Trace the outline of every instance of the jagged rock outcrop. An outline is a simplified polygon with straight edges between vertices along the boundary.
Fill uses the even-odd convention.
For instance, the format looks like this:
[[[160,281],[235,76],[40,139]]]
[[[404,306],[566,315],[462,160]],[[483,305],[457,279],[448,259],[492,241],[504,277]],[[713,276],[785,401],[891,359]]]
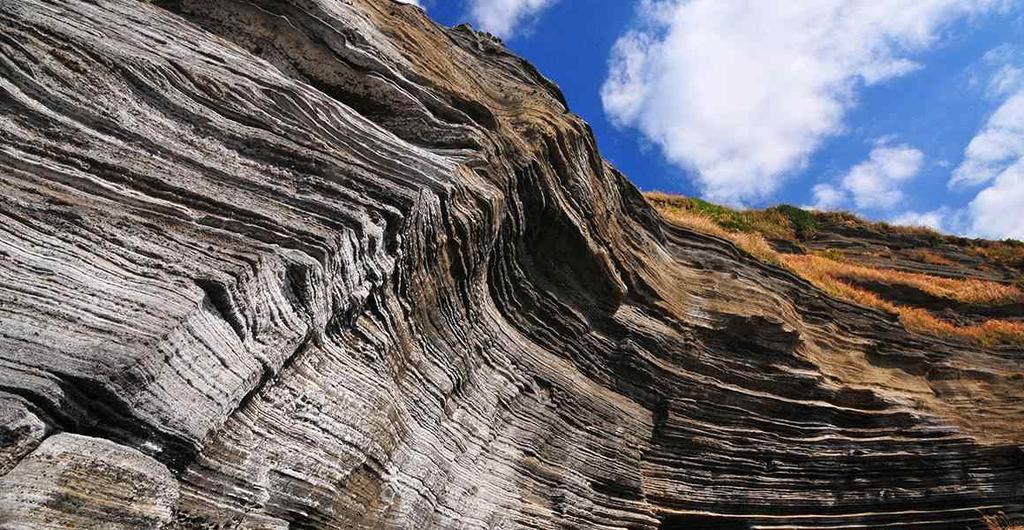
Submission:
[[[966,528],[992,510],[1018,517],[1024,506],[1024,353],[1006,349],[984,350],[908,334],[891,316],[829,298],[788,272],[758,262],[724,241],[663,223],[629,182],[601,158],[586,124],[569,112],[557,88],[494,39],[468,28],[438,28],[415,6],[373,0],[7,0],[0,7],[0,527],[331,528]]]

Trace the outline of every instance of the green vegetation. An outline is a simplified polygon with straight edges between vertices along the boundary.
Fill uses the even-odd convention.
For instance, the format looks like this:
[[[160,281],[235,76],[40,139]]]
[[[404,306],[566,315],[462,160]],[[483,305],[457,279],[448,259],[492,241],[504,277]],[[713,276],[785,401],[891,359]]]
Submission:
[[[809,237],[814,234],[818,226],[818,222],[813,213],[791,205],[783,204],[770,209],[775,210],[786,216],[798,237],[804,239]]]
[[[982,305],[1003,304],[1024,300],[1024,276],[1013,285],[982,280],[949,278],[849,262],[847,255],[840,249],[828,248],[810,253],[787,254],[772,247],[769,240],[783,240],[798,243],[807,239],[826,222],[867,230],[915,237],[919,245],[935,246],[949,242],[956,243],[989,260],[1007,263],[1024,263],[1024,244],[1015,241],[991,242],[946,236],[927,228],[893,226],[883,223],[869,223],[845,212],[829,213],[810,212],[790,205],[783,205],[761,210],[736,210],[697,199],[660,193],[647,193],[646,197],[667,219],[681,226],[732,241],[736,246],[762,261],[787,268],[833,296],[895,314],[907,330],[985,346],[1024,346],[1024,323],[992,319],[973,325],[963,325],[945,320],[922,308],[909,306],[858,286],[857,282],[866,280],[883,284],[909,286],[935,296],[963,303]],[[926,249],[918,249],[919,261],[932,264],[953,264],[949,260]]]
[[[743,212],[738,211],[719,205],[708,202],[698,198],[689,198],[690,207],[688,209],[699,215],[703,215],[710,218],[723,228],[733,231],[748,232],[752,231],[753,227],[747,215]]]
[[[782,205],[762,210],[738,210],[699,199],[654,192],[645,195],[660,211],[673,211],[679,214],[683,212],[711,220],[717,225],[730,232],[753,233],[760,234],[769,239],[796,241],[810,237],[815,231],[818,225],[816,214],[791,205]]]

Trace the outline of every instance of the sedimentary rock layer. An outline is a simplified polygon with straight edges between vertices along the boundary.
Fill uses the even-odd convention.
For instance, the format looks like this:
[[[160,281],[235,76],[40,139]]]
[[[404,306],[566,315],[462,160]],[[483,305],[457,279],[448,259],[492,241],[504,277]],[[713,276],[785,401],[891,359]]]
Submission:
[[[0,527],[335,528],[965,528],[990,510],[1018,517],[1024,504],[1024,357],[1020,351],[977,349],[908,334],[887,315],[831,299],[782,269],[759,263],[727,242],[666,225],[631,184],[599,156],[588,125],[570,112],[557,88],[492,37],[465,28],[439,28],[413,5],[371,0],[0,0]]]

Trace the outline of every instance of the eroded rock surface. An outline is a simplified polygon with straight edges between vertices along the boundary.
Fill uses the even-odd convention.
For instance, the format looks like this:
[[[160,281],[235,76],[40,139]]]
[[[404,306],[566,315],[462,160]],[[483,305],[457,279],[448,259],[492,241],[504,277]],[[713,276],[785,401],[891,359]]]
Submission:
[[[1020,351],[975,349],[908,334],[886,315],[829,298],[787,272],[759,263],[726,242],[670,226],[657,216],[628,181],[601,158],[587,125],[568,111],[558,89],[487,34],[435,26],[416,6],[371,0],[21,0],[0,2],[0,468],[0,527],[9,528],[104,526],[195,528],[965,528],[978,521],[979,511],[1020,516],[1024,498],[1024,356]]]
[[[0,523],[6,528],[80,528],[109,529],[157,528],[171,523],[178,495],[178,484],[167,467],[138,451],[108,440],[64,433],[47,437],[30,455],[24,458],[0,480],[0,504],[3,508]]]

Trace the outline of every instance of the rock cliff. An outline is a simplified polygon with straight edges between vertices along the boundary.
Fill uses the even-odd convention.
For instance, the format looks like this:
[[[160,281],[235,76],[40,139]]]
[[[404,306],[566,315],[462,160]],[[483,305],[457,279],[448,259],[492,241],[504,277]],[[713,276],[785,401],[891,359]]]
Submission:
[[[570,112],[557,87],[493,38],[465,27],[441,28],[414,6],[381,0],[2,0],[0,15],[0,528],[531,528],[682,529],[969,528],[990,511],[1019,517],[1024,504],[1024,352],[1006,348],[985,349],[907,333],[892,316],[829,297],[786,270],[761,263],[726,241],[666,224],[627,180],[599,156],[589,126]]]

